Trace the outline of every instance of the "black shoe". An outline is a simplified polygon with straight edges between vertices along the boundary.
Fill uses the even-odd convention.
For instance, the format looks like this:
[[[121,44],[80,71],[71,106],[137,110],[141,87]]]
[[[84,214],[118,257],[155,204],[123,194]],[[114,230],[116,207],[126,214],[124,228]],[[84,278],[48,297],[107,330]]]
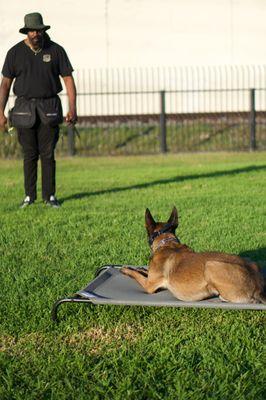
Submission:
[[[46,199],[45,204],[54,208],[60,208],[60,205],[58,201],[55,196],[51,195],[49,200],[47,200]]]
[[[22,203],[21,202],[20,208],[25,208],[30,205],[34,203],[34,200],[31,199],[30,196],[26,196]]]

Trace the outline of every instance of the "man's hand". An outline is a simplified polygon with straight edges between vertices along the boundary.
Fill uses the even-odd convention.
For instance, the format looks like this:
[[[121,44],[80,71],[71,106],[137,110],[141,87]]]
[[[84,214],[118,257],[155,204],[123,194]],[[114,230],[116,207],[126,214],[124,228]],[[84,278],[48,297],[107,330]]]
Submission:
[[[9,94],[13,79],[5,77],[2,77],[1,83],[0,86],[0,131],[5,132],[7,131],[7,126],[6,128],[7,120],[7,119],[4,114],[5,109]]]
[[[64,77],[63,78],[65,84],[69,102],[69,111],[66,116],[66,122],[69,124],[74,124],[77,122],[76,103],[76,89],[74,80],[72,76],[73,75],[69,75]]]
[[[75,124],[77,121],[77,115],[75,111],[69,111],[66,116],[66,120],[67,124]]]
[[[4,114],[2,115],[0,115],[0,131],[2,132],[6,132],[7,130],[7,125],[6,127],[7,121],[7,119]]]

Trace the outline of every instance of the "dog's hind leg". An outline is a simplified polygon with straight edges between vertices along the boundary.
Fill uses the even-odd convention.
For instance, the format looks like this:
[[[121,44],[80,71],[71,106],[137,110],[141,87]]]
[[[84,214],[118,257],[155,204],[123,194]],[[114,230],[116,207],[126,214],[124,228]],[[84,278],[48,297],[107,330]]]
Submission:
[[[143,276],[142,273],[132,269],[126,267],[121,269],[121,272],[126,275],[131,277],[134,279],[143,287],[146,292],[150,294],[155,293],[157,289],[164,287],[163,282],[165,281],[164,280],[163,276],[152,280],[147,277]]]
[[[208,284],[216,288],[219,294],[220,299],[223,301],[239,303],[252,303],[256,302],[256,301],[253,295],[256,288],[256,283],[252,275],[244,266],[237,264],[220,261],[208,261],[205,266],[205,278]]]

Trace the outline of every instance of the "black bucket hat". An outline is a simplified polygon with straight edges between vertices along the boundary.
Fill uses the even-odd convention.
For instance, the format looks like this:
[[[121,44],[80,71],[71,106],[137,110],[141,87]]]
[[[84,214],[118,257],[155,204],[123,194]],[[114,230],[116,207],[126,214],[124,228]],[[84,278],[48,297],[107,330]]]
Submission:
[[[41,30],[45,31],[49,29],[51,27],[43,24],[43,19],[41,14],[37,12],[34,13],[32,13],[25,15],[24,20],[24,22],[25,26],[19,30],[20,33],[27,34],[29,30]]]

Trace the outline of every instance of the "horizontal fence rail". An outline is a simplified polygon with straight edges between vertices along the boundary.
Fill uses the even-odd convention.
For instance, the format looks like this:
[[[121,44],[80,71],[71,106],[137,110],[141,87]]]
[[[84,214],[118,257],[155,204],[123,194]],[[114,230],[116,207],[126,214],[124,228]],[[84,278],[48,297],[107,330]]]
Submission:
[[[87,155],[149,154],[171,152],[235,150],[266,150],[266,90],[265,86],[266,66],[253,66],[247,67],[225,66],[223,67],[210,67],[150,69],[97,70],[79,71],[75,74],[78,94],[77,98],[79,119],[77,126],[78,133],[70,126],[63,126],[61,130],[61,139],[57,146],[57,153],[72,155],[76,154]],[[1,156],[17,156],[20,151],[14,134],[14,138],[3,136],[0,144]],[[60,94],[65,113],[67,110],[67,95],[64,93]],[[8,105],[12,105],[13,100],[11,97]]]

